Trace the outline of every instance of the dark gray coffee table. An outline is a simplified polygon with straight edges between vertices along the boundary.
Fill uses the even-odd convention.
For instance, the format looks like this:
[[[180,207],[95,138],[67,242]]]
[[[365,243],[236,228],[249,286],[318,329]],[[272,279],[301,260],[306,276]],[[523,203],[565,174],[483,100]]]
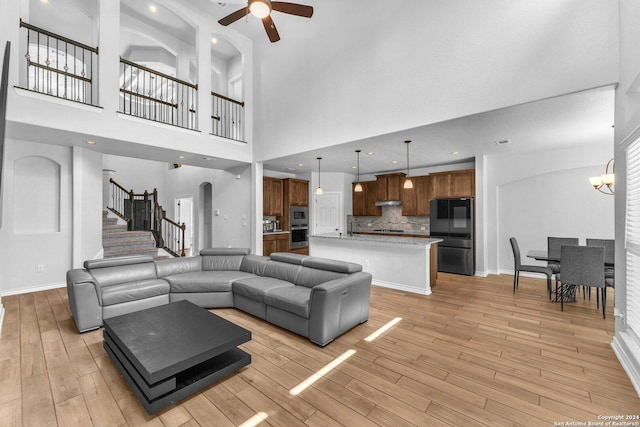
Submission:
[[[104,320],[103,344],[106,351],[145,409],[150,415],[186,397],[251,363],[251,356],[236,346],[251,340],[251,332],[220,317],[188,301],[180,301],[123,315]]]

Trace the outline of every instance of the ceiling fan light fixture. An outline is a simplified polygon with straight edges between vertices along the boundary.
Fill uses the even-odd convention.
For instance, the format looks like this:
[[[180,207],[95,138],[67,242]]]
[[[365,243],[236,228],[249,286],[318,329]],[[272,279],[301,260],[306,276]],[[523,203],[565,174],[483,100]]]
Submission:
[[[269,0],[249,0],[249,9],[251,13],[258,18],[261,19],[265,18],[270,15],[271,11],[271,5]]]

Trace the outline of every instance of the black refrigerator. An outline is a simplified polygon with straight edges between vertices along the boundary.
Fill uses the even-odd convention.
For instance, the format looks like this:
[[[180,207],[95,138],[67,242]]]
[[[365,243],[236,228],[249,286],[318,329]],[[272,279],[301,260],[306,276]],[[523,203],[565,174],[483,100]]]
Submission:
[[[473,215],[473,198],[461,198],[457,199],[431,199],[430,204],[430,237],[444,240],[438,244],[438,271],[467,275],[474,275]]]

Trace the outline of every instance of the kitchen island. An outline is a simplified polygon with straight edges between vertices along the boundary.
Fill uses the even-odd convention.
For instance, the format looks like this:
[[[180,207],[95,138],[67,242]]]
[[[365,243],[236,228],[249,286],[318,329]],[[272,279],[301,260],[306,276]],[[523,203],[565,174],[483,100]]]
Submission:
[[[426,295],[431,294],[431,286],[434,285],[438,267],[437,262],[437,245],[442,239],[376,235],[329,233],[310,236],[309,241],[310,255],[341,260],[361,264],[364,271],[371,273],[373,277],[373,284],[410,292]]]

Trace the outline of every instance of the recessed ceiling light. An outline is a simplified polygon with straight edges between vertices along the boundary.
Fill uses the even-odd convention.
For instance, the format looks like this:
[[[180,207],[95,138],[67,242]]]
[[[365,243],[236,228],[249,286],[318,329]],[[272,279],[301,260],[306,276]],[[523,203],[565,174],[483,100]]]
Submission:
[[[396,164],[399,162],[397,160],[393,160],[392,159],[391,164]]]
[[[153,5],[149,5],[149,7],[148,8],[151,13],[157,13],[157,7]]]
[[[177,158],[182,159],[186,158],[185,157],[184,155],[178,155]]]
[[[305,165],[302,163],[298,163],[297,165],[298,167],[302,167]]]
[[[458,155],[461,153],[458,151],[454,151],[450,153],[453,155]]]
[[[94,141],[88,140],[84,142],[87,144],[90,145],[96,145],[96,142]]]
[[[355,169],[358,167],[356,166],[352,166],[351,169]]]
[[[41,3],[45,4],[49,4],[49,0],[40,0]]]
[[[286,170],[293,171],[297,170],[296,169],[292,167],[287,167]]]
[[[376,153],[372,152],[367,152],[367,155],[373,155]]]
[[[213,44],[217,44],[218,42],[217,38],[213,37],[211,40],[212,45]]]

